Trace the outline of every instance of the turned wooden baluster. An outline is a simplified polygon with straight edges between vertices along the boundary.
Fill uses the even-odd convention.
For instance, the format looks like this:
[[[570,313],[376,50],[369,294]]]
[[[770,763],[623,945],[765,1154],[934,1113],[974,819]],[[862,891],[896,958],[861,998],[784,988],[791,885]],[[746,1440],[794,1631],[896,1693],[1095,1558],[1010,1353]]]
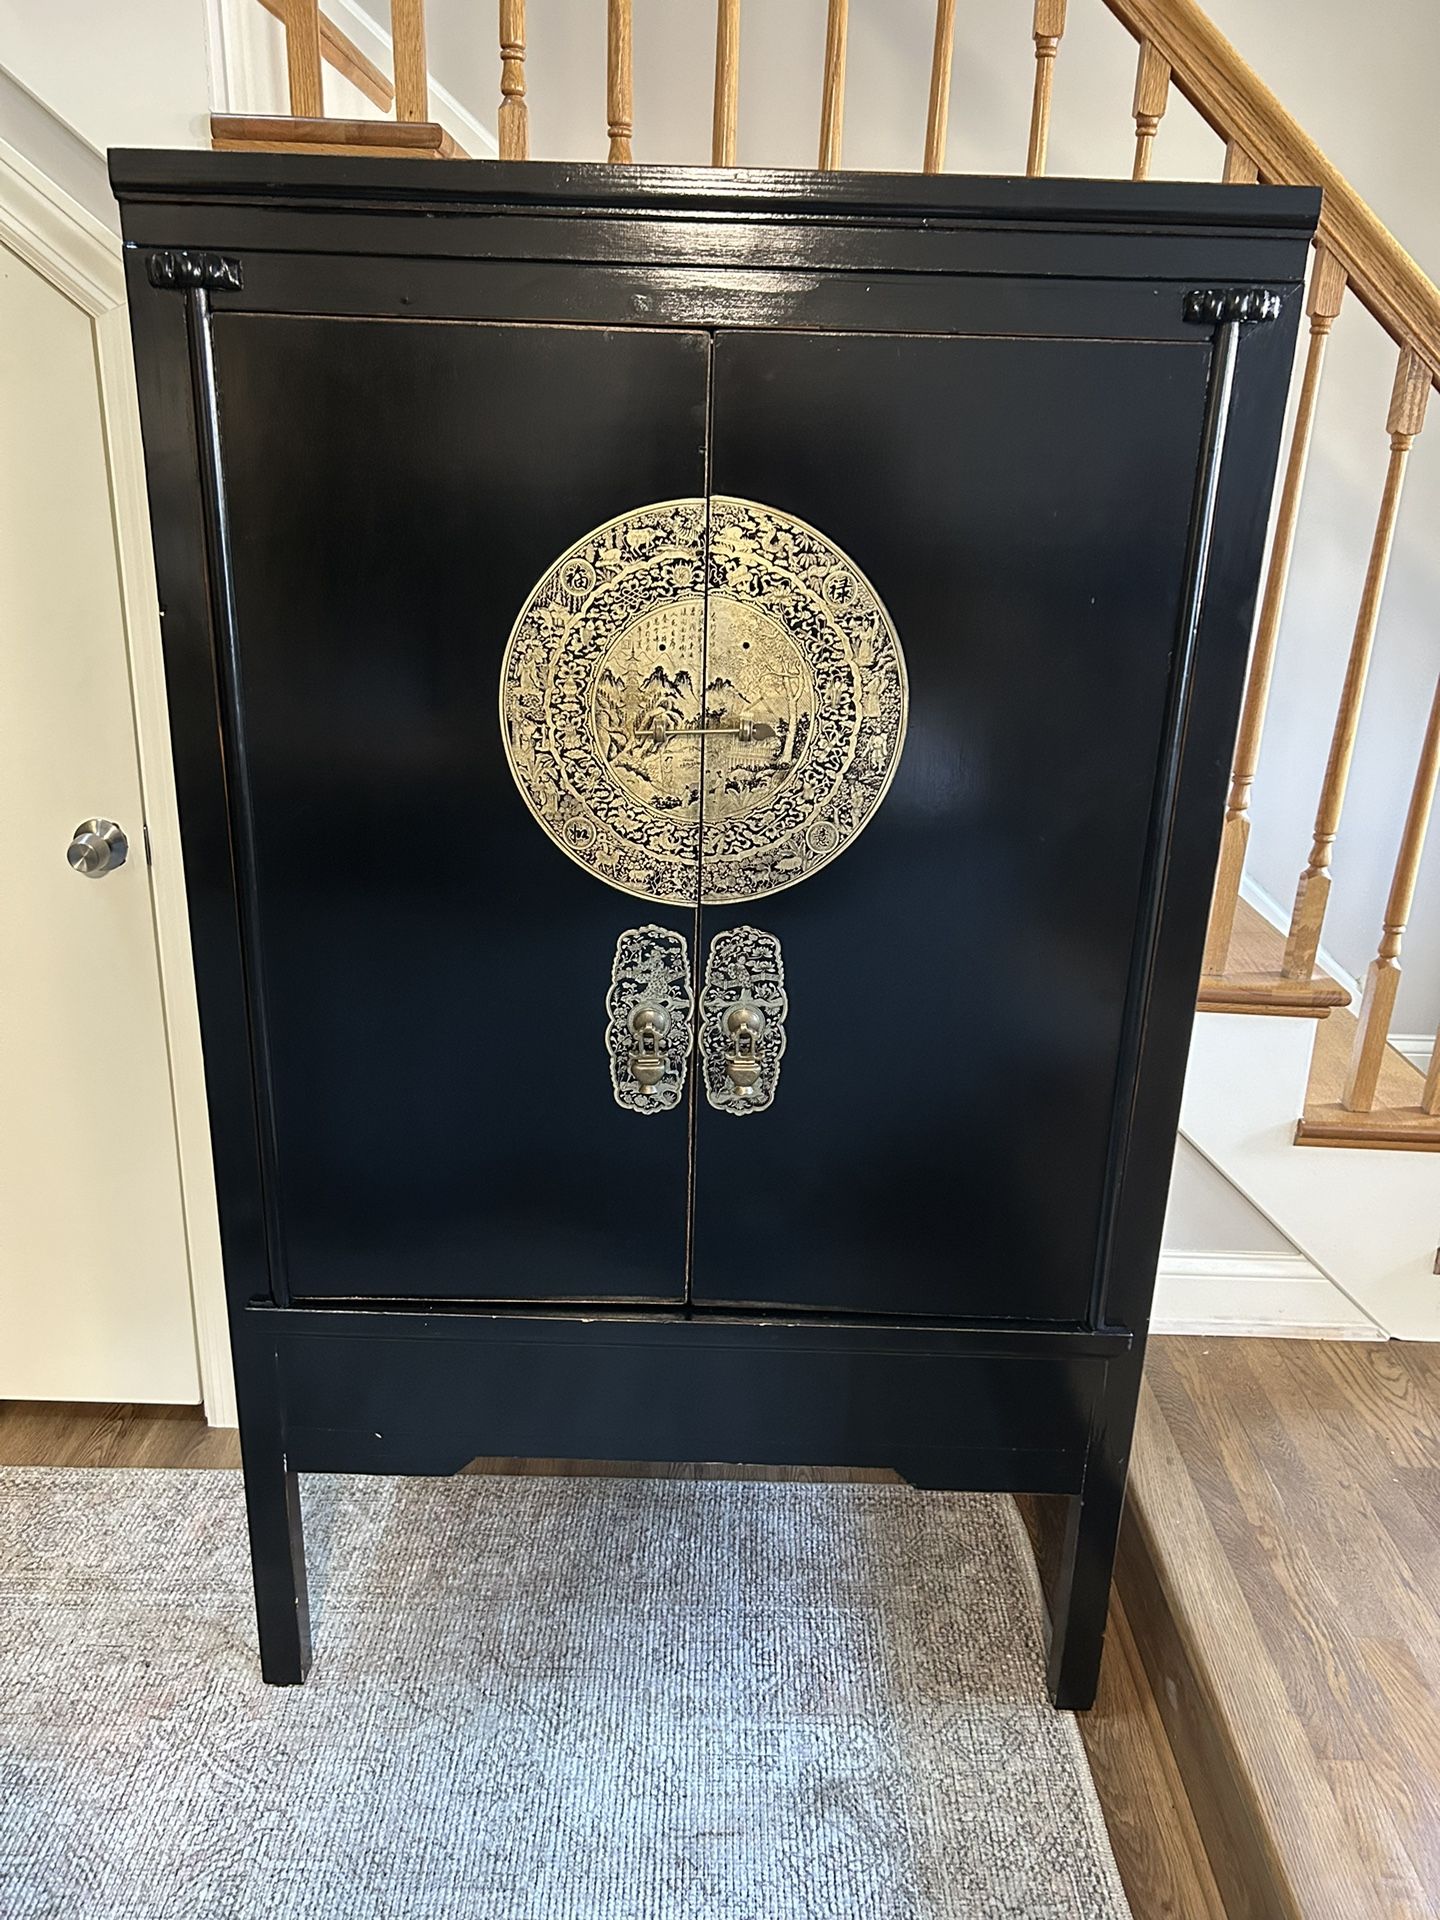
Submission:
[[[286,0],[284,15],[286,60],[290,115],[302,118],[318,118],[324,116],[319,0]]]
[[[1256,773],[1298,517],[1315,418],[1320,381],[1328,337],[1343,300],[1347,277],[1333,254],[1318,245],[1307,298],[1310,329],[1308,349],[1281,492],[1237,740],[1203,967],[1205,974],[1222,974],[1227,961],[1250,831],[1250,797]]]
[[[1345,1108],[1365,1112],[1373,1108],[1401,974],[1400,957],[1403,935],[1412,905],[1419,865],[1440,772],[1440,684],[1437,680],[1422,750],[1412,790],[1387,903],[1378,954],[1367,971],[1363,999],[1342,1100]]]
[[[714,103],[712,127],[712,165],[729,167],[735,164],[737,147],[739,78],[740,0],[718,0]]]
[[[424,7],[424,0],[392,0],[390,6],[395,88],[395,116],[398,121],[428,121],[430,117]]]
[[[1035,49],[1035,67],[1026,172],[1031,177],[1044,175],[1046,165],[1054,67],[1066,20],[1066,0],[1035,0],[1032,31]]]
[[[528,111],[524,65],[526,50],[525,0],[499,0],[499,28],[501,67],[500,89],[501,99],[498,117],[499,157],[503,160],[526,160],[529,152]]]
[[[1389,461],[1317,812],[1310,859],[1299,880],[1282,968],[1285,979],[1308,980],[1313,975],[1331,884],[1332,849],[1340,821],[1410,449],[1423,424],[1431,382],[1430,370],[1415,352],[1405,347],[1400,354],[1387,421],[1390,438]]]
[[[848,31],[848,0],[828,0],[823,76],[818,166],[820,170],[835,170],[841,165],[846,59]]]
[[[923,170],[929,174],[943,170],[945,156],[952,68],[955,19],[955,0],[938,0],[933,54]]]
[[[1151,42],[1143,39],[1140,44],[1132,111],[1136,127],[1136,144],[1132,172],[1132,180],[1143,182],[1148,176],[1151,147],[1167,105],[1171,71],[1168,63]]]
[[[632,0],[607,0],[607,109],[609,142],[608,159],[610,163],[629,163],[633,161],[632,20]]]

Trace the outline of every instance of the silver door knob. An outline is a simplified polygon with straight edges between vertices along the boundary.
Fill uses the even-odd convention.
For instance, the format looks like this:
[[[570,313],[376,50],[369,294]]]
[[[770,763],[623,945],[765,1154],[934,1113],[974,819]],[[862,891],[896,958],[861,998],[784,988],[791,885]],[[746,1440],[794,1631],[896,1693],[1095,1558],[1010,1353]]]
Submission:
[[[98,877],[124,864],[128,853],[128,842],[122,829],[114,822],[102,819],[92,819],[83,822],[77,827],[67,850],[67,862],[77,872],[88,877]]]

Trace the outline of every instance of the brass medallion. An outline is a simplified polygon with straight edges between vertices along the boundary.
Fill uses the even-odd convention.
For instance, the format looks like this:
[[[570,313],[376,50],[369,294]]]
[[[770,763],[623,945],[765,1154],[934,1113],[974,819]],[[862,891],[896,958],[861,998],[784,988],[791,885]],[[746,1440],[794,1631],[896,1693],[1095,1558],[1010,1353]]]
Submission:
[[[578,541],[540,580],[515,623],[501,667],[501,721],[510,768],[535,819],[562,850],[605,882],[640,898],[672,904],[728,904],[759,898],[795,884],[833,859],[864,827],[889,788],[903,745],[909,701],[903,657],[894,626],[870,582],[835,544],[802,521],[754,502],[719,496],[703,499],[662,502],[625,514]]]

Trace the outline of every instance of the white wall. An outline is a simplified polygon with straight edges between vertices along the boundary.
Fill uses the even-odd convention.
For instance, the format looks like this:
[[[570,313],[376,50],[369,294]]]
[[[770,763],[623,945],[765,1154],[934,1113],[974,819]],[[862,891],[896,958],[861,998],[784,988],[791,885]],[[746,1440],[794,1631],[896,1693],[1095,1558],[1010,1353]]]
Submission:
[[[1163,1240],[1166,1251],[1187,1250],[1226,1253],[1295,1253],[1294,1245],[1216,1168],[1185,1138],[1178,1139]]]
[[[58,119],[99,153],[111,146],[192,146],[208,144],[209,76],[209,0],[131,0],[130,4],[102,4],[100,0],[0,0],[0,66],[41,102]]]

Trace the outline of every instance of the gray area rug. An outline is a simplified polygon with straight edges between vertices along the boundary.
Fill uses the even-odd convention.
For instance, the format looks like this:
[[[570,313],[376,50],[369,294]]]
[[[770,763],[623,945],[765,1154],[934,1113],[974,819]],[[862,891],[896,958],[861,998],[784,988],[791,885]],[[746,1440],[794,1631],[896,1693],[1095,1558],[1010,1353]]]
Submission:
[[[1013,1503],[987,1496],[921,1494],[902,1487],[607,1479],[306,1480],[304,1491],[316,1619],[317,1666],[304,1689],[267,1690],[258,1679],[238,1474],[208,1471],[7,1469],[0,1473],[0,1908],[5,1920],[665,1920],[941,1920],[1022,1915],[1107,1920],[1127,1914],[1075,1724],[1044,1702],[1039,1601]]]

